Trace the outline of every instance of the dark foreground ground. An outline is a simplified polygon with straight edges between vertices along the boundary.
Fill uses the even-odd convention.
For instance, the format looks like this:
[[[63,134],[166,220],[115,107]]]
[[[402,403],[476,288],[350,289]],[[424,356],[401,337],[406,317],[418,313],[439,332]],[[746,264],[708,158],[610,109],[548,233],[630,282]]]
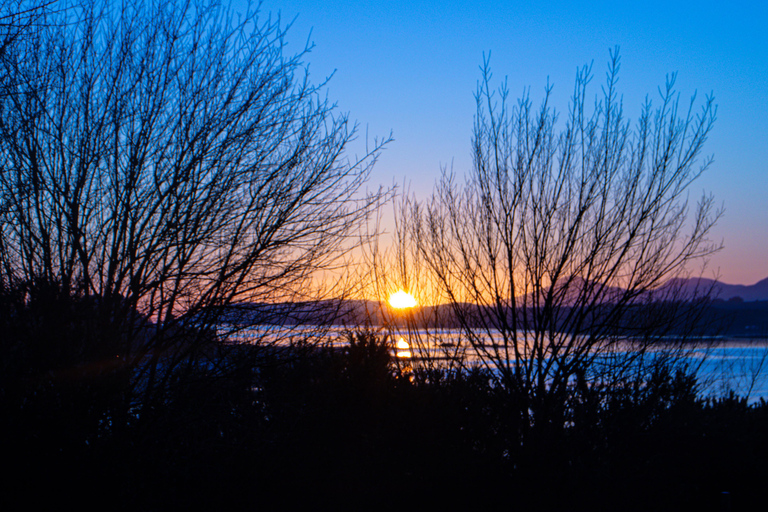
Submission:
[[[546,402],[535,403],[514,387],[502,386],[481,370],[456,373],[408,371],[393,361],[383,340],[368,332],[351,333],[347,349],[312,349],[298,344],[286,351],[216,345],[201,331],[174,329],[178,341],[162,354],[152,353],[127,364],[131,350],[112,316],[93,315],[95,309],[106,310],[110,303],[57,297],[56,293],[37,304],[6,298],[0,301],[0,448],[3,471],[0,510],[75,507],[79,510],[176,510],[184,508],[222,510],[351,509],[540,510],[763,510],[768,470],[768,403],[750,404],[736,396],[715,400],[701,400],[694,376],[662,366],[641,380],[604,387],[576,386]]]
[[[72,504],[81,509],[163,510],[205,506],[214,509],[282,509],[288,507],[377,509],[384,505],[402,508],[453,509],[500,505],[509,510],[755,510],[763,507],[768,466],[768,404],[749,405],[736,397],[715,401],[697,399],[693,380],[669,375],[651,392],[618,400],[606,407],[582,408],[567,427],[545,425],[524,429],[509,395],[492,387],[481,372],[451,376],[398,374],[385,349],[362,345],[355,351],[307,351],[285,360],[267,360],[245,380],[236,378],[208,381],[191,379],[170,393],[164,403],[129,413],[123,418],[101,411],[93,420],[99,396],[77,396],[77,390],[51,387],[21,401],[4,386],[2,458],[8,476],[4,477],[4,510],[25,509],[38,502]]]

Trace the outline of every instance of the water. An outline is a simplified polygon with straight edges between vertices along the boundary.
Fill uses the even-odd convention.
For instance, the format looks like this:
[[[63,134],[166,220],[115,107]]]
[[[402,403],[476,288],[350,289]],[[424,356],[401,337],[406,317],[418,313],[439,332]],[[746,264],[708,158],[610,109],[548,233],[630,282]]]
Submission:
[[[753,403],[762,398],[768,399],[768,339],[716,339],[708,341],[705,348],[691,348],[682,355],[690,367],[695,369],[703,397],[723,397],[733,392]],[[462,332],[456,329],[426,330],[392,330],[380,329],[376,332],[381,336],[387,336],[393,348],[392,354],[402,359],[431,360],[437,364],[449,365],[452,358],[463,353],[465,364],[481,364],[489,359],[481,354],[482,350],[493,351],[493,343],[502,344],[502,336],[495,331],[485,338],[485,346],[478,349],[466,345]],[[283,344],[290,339],[296,340],[308,337],[338,347],[346,345],[347,327],[331,327],[319,333],[317,326],[294,326],[287,328],[276,326],[255,326],[238,334],[239,339],[265,343]],[[629,350],[628,346],[624,349],[619,348],[616,353],[621,354],[621,350]]]
[[[757,402],[762,398],[768,399],[768,340],[764,339],[725,339],[707,340],[705,347],[696,348],[692,346],[683,352],[683,360],[696,371],[702,397],[713,397],[717,398],[727,396],[732,392],[738,396],[747,398],[749,403]],[[417,340],[415,344],[420,346],[412,352],[428,358],[438,359],[449,357],[460,343],[461,333],[457,330],[446,329],[438,331],[424,331],[393,333],[395,339]],[[468,347],[465,356],[469,363],[480,363],[484,359],[474,348]],[[501,343],[501,334],[493,333],[486,340],[485,350],[493,350],[493,342]],[[623,350],[630,350],[629,345]],[[620,347],[617,352],[622,353]]]
[[[768,340],[737,340],[724,340],[707,349],[694,350],[691,359],[700,364],[697,375],[702,386],[702,391],[704,395],[719,397],[726,396],[732,391],[739,396],[747,397],[749,402],[753,403],[762,398],[768,399]]]

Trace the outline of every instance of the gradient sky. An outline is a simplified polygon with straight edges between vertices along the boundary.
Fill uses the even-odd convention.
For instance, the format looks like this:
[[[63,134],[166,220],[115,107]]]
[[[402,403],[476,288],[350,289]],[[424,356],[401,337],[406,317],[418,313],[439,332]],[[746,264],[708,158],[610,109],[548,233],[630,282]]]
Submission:
[[[306,59],[314,83],[334,73],[327,90],[330,99],[360,124],[361,139],[393,134],[394,140],[381,155],[370,185],[410,182],[410,190],[423,197],[430,192],[442,166],[451,166],[460,175],[471,167],[470,141],[475,108],[474,95],[484,54],[491,53],[491,66],[497,79],[507,78],[514,98],[529,85],[534,99],[539,99],[548,78],[554,86],[554,103],[562,112],[572,90],[577,67],[594,62],[593,94],[599,93],[611,47],[620,46],[622,63],[619,88],[624,98],[625,115],[634,122],[646,95],[655,101],[668,73],[677,72],[677,89],[684,99],[714,93],[719,115],[703,154],[714,155],[714,163],[692,189],[692,200],[706,190],[726,210],[713,235],[725,243],[725,249],[710,260],[706,276],[717,274],[726,283],[752,284],[768,275],[768,2],[678,2],[672,1],[632,2],[438,1],[352,1],[264,0],[261,16],[280,14],[283,24],[293,21],[287,37],[287,52],[298,52],[309,39],[316,45]]]

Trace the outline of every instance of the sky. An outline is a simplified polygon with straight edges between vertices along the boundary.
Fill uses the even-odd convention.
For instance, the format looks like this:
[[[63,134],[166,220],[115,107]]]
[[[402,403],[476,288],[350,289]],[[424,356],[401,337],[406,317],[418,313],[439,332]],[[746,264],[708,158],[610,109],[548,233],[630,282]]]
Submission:
[[[369,186],[404,184],[419,197],[428,196],[443,167],[450,167],[460,176],[471,168],[470,146],[475,105],[474,95],[484,58],[488,56],[497,83],[506,78],[514,99],[528,86],[534,100],[540,99],[547,81],[553,85],[554,106],[565,111],[578,67],[593,63],[593,95],[599,94],[611,48],[620,46],[621,64],[619,87],[627,119],[636,120],[645,97],[656,101],[669,73],[677,73],[676,88],[684,99],[714,94],[718,118],[702,154],[714,156],[714,163],[690,190],[692,201],[705,192],[726,210],[712,235],[726,247],[709,260],[704,274],[732,284],[752,284],[768,276],[768,31],[768,1],[676,2],[672,0],[639,2],[433,1],[361,1],[263,0],[260,16],[279,15],[283,26],[289,23],[286,52],[299,52],[309,40],[315,46],[305,58],[313,83],[331,77],[326,89],[329,99],[359,124],[360,137],[351,151],[362,152],[366,138],[394,136],[376,164]]]

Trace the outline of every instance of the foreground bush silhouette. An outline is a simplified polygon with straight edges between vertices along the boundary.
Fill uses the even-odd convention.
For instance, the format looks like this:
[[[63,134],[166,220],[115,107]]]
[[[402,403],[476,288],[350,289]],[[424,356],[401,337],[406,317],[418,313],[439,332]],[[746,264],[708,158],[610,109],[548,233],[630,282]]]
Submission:
[[[65,501],[77,500],[83,508],[162,509],[205,505],[219,508],[334,505],[421,504],[429,507],[494,505],[535,510],[682,510],[718,510],[720,492],[730,491],[734,506],[758,504],[768,448],[763,432],[768,428],[768,403],[749,404],[735,397],[710,402],[698,398],[695,380],[685,373],[659,369],[649,382],[610,390],[574,406],[572,426],[526,425],[529,435],[522,439],[519,408],[483,369],[449,373],[432,370],[403,373],[390,355],[388,339],[370,332],[350,333],[346,347],[305,347],[272,352],[261,347],[240,347],[241,353],[227,352],[230,373],[212,376],[204,366],[189,370],[172,382],[163,402],[146,409],[136,397],[129,408],[122,400],[130,386],[119,365],[95,375],[84,370],[59,383],[63,365],[30,356],[36,343],[70,340],[68,359],[76,369],[99,358],[82,348],[89,336],[101,332],[93,328],[94,302],[76,297],[67,298],[55,289],[43,293],[55,307],[46,315],[42,299],[19,303],[18,294],[3,295],[3,327],[24,345],[3,342],[2,414],[4,454],[4,464],[13,466],[13,492],[33,501],[41,480]],[[48,375],[45,386],[32,386],[30,378],[13,374],[14,369],[27,375]],[[123,424],[103,419],[127,417]]]
[[[64,444],[74,446],[97,441],[103,435],[124,425],[129,401],[131,373],[124,363],[126,344],[120,317],[114,314],[120,309],[120,300],[86,296],[71,296],[56,283],[36,282],[13,289],[0,287],[0,329],[3,333],[1,374],[4,406],[18,409],[19,413],[6,416],[22,422],[8,426],[22,436],[29,436],[32,424],[57,432]]]
[[[128,428],[133,384],[131,369],[124,363],[126,340],[119,316],[113,316],[122,306],[121,300],[78,295],[72,296],[57,283],[39,281],[11,287],[0,281],[0,420],[5,464],[12,470],[11,485],[30,486],[30,491],[43,480],[58,490],[61,479],[71,483],[70,476],[93,467],[91,456],[103,448],[116,433]]]

